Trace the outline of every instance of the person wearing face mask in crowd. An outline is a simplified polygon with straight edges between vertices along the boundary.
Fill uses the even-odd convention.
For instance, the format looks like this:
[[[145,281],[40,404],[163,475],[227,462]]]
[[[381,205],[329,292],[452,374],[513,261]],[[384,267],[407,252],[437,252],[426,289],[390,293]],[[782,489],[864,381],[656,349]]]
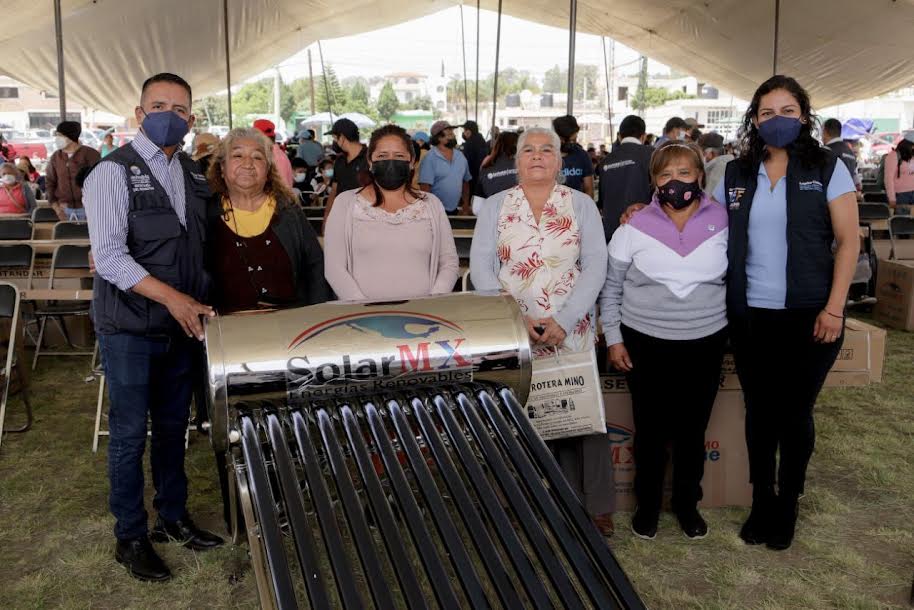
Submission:
[[[739,535],[748,544],[765,544],[776,551],[788,548],[794,539],[798,513],[798,501],[803,492],[807,467],[814,447],[813,407],[827,374],[836,360],[844,335],[845,304],[859,254],[858,211],[854,182],[847,168],[832,151],[819,145],[813,130],[816,121],[807,93],[794,78],[778,75],[764,82],[756,91],[742,122],[741,156],[727,165],[725,176],[713,196],[729,210],[729,269],[727,277],[728,311],[735,362],[746,401],[746,431],[753,496],[751,512]]]
[[[457,140],[454,134],[454,128],[445,121],[437,121],[431,126],[430,133],[432,147],[419,166],[419,185],[421,190],[432,193],[442,202],[445,212],[450,215],[471,215],[469,187],[472,177],[467,159],[461,151],[456,149]]]
[[[36,206],[35,196],[31,188],[25,182],[22,173],[11,163],[6,162],[0,165],[0,214],[19,214],[30,213]]]
[[[680,142],[684,141],[686,132],[689,128],[688,123],[680,117],[672,117],[665,123],[661,137],[657,138],[653,145],[658,148],[667,141],[676,141]]]
[[[16,166],[23,174],[26,185],[30,187],[37,200],[43,198],[43,192],[45,185],[45,177],[41,176],[28,157],[19,157],[16,162]]]
[[[325,159],[319,165],[316,173],[310,182],[310,186],[315,200],[323,201],[327,196],[335,175],[335,162]]]
[[[81,125],[74,121],[63,121],[57,127],[55,134],[55,142],[57,149],[48,161],[46,172],[46,186],[48,201],[57,213],[60,220],[71,220],[86,221],[86,216],[84,208],[82,191],[76,183],[76,177],[81,169],[94,166],[101,158],[98,151],[80,144]]]
[[[423,131],[417,131],[412,137],[415,158],[416,160],[416,168],[420,167],[422,161],[430,149],[429,142],[429,135]],[[419,181],[419,172],[415,170],[412,185],[415,190],[420,190]]]
[[[672,508],[685,535],[692,540],[706,537],[709,528],[696,507],[702,497],[701,482],[704,466],[705,431],[716,396],[726,340],[726,287],[728,223],[726,211],[703,192],[703,159],[698,146],[669,142],[654,152],[649,167],[654,190],[652,202],[615,231],[608,246],[609,260],[606,281],[599,299],[601,321],[612,365],[627,376],[631,392],[635,427],[634,449],[637,466],[634,485],[637,507],[631,523],[633,533],[643,539],[655,538],[662,501],[668,442],[672,444],[673,485]]]
[[[378,300],[401,299],[451,292],[458,277],[459,262],[450,224],[440,200],[433,194],[415,190],[411,185],[412,174],[416,169],[409,135],[397,125],[385,125],[372,134],[368,147],[370,163],[370,183],[363,188],[342,193],[327,222],[325,236],[325,276],[340,300]]]
[[[594,166],[590,156],[577,142],[577,136],[580,129],[575,117],[570,115],[566,115],[553,120],[553,128],[561,140],[561,153],[563,160],[562,174],[564,178],[564,184],[570,188],[584,193],[593,199],[594,193],[594,183],[593,178]]]
[[[143,455],[147,441],[147,419],[151,419],[151,464],[155,489],[153,504],[158,513],[151,539],[157,542],[175,541],[193,550],[208,550],[224,543],[221,538],[196,526],[187,511],[188,480],[184,470],[185,436],[193,387],[203,375],[201,368],[204,331],[201,316],[214,317],[214,310],[206,304],[211,278],[204,268],[206,233],[206,203],[212,193],[197,164],[179,149],[195,120],[191,112],[192,93],[189,84],[176,74],[160,73],[146,80],[134,116],[141,127],[133,141],[108,155],[92,170],[84,184],[91,247],[95,262],[93,321],[100,345],[109,397],[109,449],[110,509],[115,518],[116,558],[134,578],[150,581],[167,581],[172,574],[151,545],[144,502]]]
[[[361,144],[359,130],[356,124],[349,119],[341,118],[334,123],[330,131],[324,134],[333,136],[332,151],[337,154],[333,167],[333,176],[330,186],[330,190],[324,214],[324,228],[337,196],[344,192],[360,188],[368,183],[369,179],[367,147]]]

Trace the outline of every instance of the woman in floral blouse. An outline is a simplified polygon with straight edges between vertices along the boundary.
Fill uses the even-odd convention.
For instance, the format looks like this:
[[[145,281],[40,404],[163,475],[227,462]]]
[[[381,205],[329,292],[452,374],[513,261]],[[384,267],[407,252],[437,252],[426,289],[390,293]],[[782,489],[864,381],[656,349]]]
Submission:
[[[533,128],[522,133],[517,146],[518,185],[487,200],[478,219],[472,244],[470,265],[473,284],[479,290],[506,290],[514,296],[524,314],[529,334],[536,352],[556,346],[569,351],[585,351],[595,348],[594,307],[606,275],[607,253],[601,220],[594,201],[582,193],[558,184],[562,163],[559,137],[549,129]],[[597,525],[605,535],[611,535],[613,528],[614,491],[610,447],[605,433],[549,442],[571,486],[575,487]]]

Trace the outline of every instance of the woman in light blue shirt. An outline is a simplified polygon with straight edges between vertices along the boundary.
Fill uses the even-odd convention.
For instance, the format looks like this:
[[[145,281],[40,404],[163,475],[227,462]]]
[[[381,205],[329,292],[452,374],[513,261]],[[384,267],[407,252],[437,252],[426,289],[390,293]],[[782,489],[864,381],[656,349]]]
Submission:
[[[727,300],[732,346],[747,408],[746,430],[753,495],[752,510],[739,535],[748,544],[765,544],[776,551],[789,548],[795,535],[799,498],[804,490],[806,469],[814,447],[813,408],[822,385],[837,356],[843,339],[845,305],[858,254],[858,216],[854,183],[844,163],[815,140],[815,119],[806,91],[791,77],[775,76],[759,86],[743,119],[741,157],[729,163],[713,196],[729,210]]]

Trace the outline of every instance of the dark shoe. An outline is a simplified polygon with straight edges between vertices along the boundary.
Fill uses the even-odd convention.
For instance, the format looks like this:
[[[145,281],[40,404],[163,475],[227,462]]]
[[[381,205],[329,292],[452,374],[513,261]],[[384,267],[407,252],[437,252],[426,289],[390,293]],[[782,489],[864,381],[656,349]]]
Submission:
[[[594,523],[603,536],[608,538],[613,536],[615,529],[611,512],[595,516],[593,519]]]
[[[785,550],[791,546],[795,535],[796,523],[798,515],[798,503],[796,499],[786,498],[780,498],[774,513],[775,518],[772,523],[770,534],[767,541],[767,548],[774,550]]]
[[[161,516],[157,517],[156,523],[150,535],[151,539],[156,542],[164,542],[175,541],[190,549],[199,551],[212,549],[225,543],[222,538],[205,530],[198,528],[186,514],[183,519],[170,523],[163,520]]]
[[[631,525],[632,531],[637,537],[648,540],[652,540],[656,537],[659,518],[659,514],[655,512],[651,512],[644,510],[637,510],[632,518]]]
[[[170,579],[172,574],[152,546],[147,536],[130,540],[117,540],[115,558],[117,562],[127,567],[128,573],[133,577],[142,581],[164,582]]]
[[[702,539],[706,537],[708,533],[708,527],[706,522],[696,508],[675,513],[681,528],[686,537],[693,539]]]
[[[770,535],[771,525],[773,517],[772,512],[772,505],[771,501],[754,500],[749,516],[742,526],[739,535],[742,540],[748,545],[754,545],[765,544],[768,540]]]

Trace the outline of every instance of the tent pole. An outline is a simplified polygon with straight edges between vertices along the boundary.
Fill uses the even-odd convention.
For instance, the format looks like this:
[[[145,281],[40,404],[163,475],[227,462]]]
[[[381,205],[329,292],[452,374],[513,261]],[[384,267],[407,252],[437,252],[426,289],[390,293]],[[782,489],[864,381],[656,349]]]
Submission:
[[[61,0],[54,0],[54,6],[55,28],[57,59],[58,81],[58,90],[60,121],[66,121],[66,100],[65,87],[64,64],[63,46],[62,23]]]
[[[476,15],[477,19],[476,26],[476,64],[475,87],[475,102],[474,119],[478,122],[479,100],[479,68],[480,46],[480,0],[477,0],[477,11]]]
[[[603,53],[605,78],[607,103],[607,109],[609,124],[609,133],[611,142],[615,140],[613,131],[613,127],[611,103],[611,93],[610,72],[609,63],[607,59],[606,50],[605,37],[601,36],[601,40]]]
[[[223,0],[224,34],[225,62],[225,68],[227,91],[228,126],[231,131],[233,127],[232,96],[231,87],[230,56],[228,0]]]
[[[333,101],[331,93],[322,51],[321,39],[318,39],[319,57],[320,57],[321,67],[328,105],[328,109],[331,121],[332,122],[334,121],[333,114]]]
[[[316,114],[315,96],[314,83],[311,52],[310,47],[307,52],[308,60],[309,75],[310,87],[310,97],[311,113],[312,115]]]
[[[569,46],[567,98],[566,114],[573,115],[574,99],[574,74],[575,52],[577,9],[577,0],[570,0],[569,31]]]
[[[462,49],[463,71],[464,98],[465,104],[465,121],[469,120],[468,115],[469,108],[468,103],[468,85],[467,81],[466,58],[465,40],[464,17],[464,7],[463,2],[461,2],[460,9],[461,37]]]
[[[501,19],[502,15],[502,0],[498,0],[497,32],[496,37],[495,70],[493,88],[492,123],[492,128],[490,131],[490,136],[493,132],[496,125],[498,87],[498,79],[500,48]]]
[[[775,76],[778,72],[778,66],[777,68],[778,61],[779,31],[780,0],[775,0],[774,34],[773,57],[773,73]]]

